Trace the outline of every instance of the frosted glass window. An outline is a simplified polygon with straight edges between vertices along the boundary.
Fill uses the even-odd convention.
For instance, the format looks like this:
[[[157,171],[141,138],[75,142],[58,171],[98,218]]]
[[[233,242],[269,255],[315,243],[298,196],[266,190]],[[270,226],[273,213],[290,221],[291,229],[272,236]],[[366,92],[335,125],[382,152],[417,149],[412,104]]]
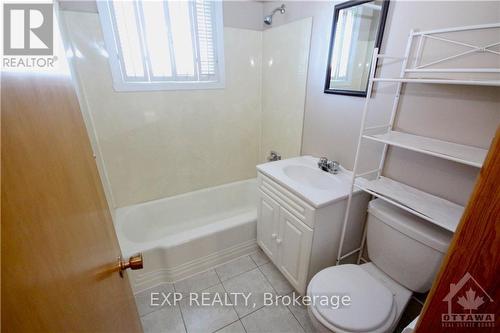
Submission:
[[[195,0],[189,1],[156,1],[152,0],[122,1],[97,1],[103,31],[110,57],[109,58],[115,90],[156,90],[222,88],[224,83],[222,3],[218,1]]]

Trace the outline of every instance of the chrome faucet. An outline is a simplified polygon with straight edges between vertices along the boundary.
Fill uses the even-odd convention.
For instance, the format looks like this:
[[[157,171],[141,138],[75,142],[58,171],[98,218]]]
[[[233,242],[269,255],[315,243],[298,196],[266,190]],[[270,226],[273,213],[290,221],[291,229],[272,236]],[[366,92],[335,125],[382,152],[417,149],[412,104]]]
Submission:
[[[275,161],[281,160],[281,155],[280,155],[275,151],[270,151],[270,155],[267,158],[268,162]]]
[[[327,157],[320,157],[318,163],[318,167],[322,170],[333,174],[337,174],[340,170],[340,164],[336,161],[329,160]]]

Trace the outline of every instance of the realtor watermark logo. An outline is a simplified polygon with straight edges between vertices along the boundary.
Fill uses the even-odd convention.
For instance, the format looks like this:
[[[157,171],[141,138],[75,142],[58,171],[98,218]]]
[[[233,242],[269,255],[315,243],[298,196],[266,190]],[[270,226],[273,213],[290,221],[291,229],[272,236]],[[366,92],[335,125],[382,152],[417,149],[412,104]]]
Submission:
[[[201,292],[195,293],[193,292],[184,294],[180,292],[150,292],[150,307],[176,306],[182,302],[190,306],[212,307],[215,306],[238,306],[253,309],[262,306],[314,306],[320,308],[327,308],[333,310],[337,310],[347,308],[351,306],[352,302],[350,295],[346,294],[332,294],[310,295],[302,296],[295,293],[284,295],[279,295],[269,292],[253,294],[248,292]]]
[[[490,296],[472,276],[470,273],[466,273],[456,284],[450,284],[450,290],[443,300],[443,302],[447,302],[447,313],[442,313],[442,327],[454,327],[483,328],[495,326],[495,314],[484,311],[490,304],[494,302]]]
[[[34,67],[52,67],[56,59],[53,55],[54,47],[54,38],[53,34],[54,28],[53,7],[53,3],[3,3],[3,43],[4,55],[2,63],[3,67],[23,67],[27,68]]]

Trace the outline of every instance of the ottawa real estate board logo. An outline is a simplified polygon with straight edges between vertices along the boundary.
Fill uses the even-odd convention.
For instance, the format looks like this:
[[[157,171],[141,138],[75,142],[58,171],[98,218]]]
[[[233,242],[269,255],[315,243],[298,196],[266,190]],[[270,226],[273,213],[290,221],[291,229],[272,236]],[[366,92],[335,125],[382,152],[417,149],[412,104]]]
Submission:
[[[3,67],[23,67],[27,68],[52,67],[56,59],[53,55],[54,44],[53,31],[53,4],[49,3],[3,3],[3,49],[4,56],[2,60]]]
[[[441,317],[443,327],[490,328],[495,326],[495,314],[485,310],[492,309],[494,301],[491,297],[472,276],[468,271],[456,284],[450,284],[450,290],[443,300],[443,302],[447,302],[447,313],[443,313]]]

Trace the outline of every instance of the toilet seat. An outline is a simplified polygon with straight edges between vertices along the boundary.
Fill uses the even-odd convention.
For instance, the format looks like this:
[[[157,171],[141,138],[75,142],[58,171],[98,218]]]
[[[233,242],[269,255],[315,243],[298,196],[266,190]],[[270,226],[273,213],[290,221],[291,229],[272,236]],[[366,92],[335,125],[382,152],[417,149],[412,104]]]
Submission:
[[[325,295],[334,296],[350,295],[351,301],[350,306],[333,310],[332,306],[323,306],[316,301],[310,306],[310,310],[316,319],[328,329],[335,332],[385,332],[391,328],[396,317],[397,308],[392,292],[360,266],[348,264],[339,266],[329,267],[317,273],[311,280],[308,287],[307,294],[311,297]]]

